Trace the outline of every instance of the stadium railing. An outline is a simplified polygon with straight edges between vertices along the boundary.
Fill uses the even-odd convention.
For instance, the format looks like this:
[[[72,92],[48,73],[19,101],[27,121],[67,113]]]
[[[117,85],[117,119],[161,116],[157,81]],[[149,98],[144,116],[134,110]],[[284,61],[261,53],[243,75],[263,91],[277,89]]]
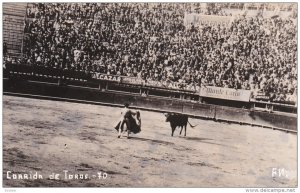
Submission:
[[[199,90],[191,90],[162,86],[159,84],[149,84],[145,81],[132,77],[117,76],[84,71],[80,71],[40,66],[32,66],[22,65],[8,64],[3,71],[4,73],[4,77],[20,77],[26,79],[42,80],[61,83],[74,84],[76,80],[77,84],[84,85],[88,87],[95,87],[106,90],[110,89],[118,91],[119,90],[127,92],[133,92],[148,95],[155,95],[181,99],[203,103],[214,103],[228,106],[232,106],[244,108],[251,108],[259,110],[272,112],[273,111],[292,113],[297,113],[297,105],[294,103],[285,104],[268,101],[261,101],[250,98],[244,101],[240,101],[237,99],[226,100],[226,98],[213,98],[206,96],[200,94]],[[215,89],[223,89],[217,87]],[[186,85],[180,85],[183,87]]]

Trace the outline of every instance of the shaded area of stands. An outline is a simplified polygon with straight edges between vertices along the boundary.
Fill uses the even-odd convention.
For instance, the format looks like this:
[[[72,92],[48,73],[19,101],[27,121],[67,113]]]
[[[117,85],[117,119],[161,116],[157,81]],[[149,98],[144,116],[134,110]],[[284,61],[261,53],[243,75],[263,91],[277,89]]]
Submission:
[[[22,55],[22,49],[23,43],[22,45],[24,34],[24,25],[26,13],[27,3],[3,3],[3,40],[7,45],[8,54],[13,57],[20,58]]]

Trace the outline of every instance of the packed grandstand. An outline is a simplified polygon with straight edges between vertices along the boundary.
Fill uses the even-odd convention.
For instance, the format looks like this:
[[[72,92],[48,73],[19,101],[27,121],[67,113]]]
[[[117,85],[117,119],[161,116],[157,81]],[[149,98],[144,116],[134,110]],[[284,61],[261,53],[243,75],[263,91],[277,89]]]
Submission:
[[[291,7],[267,7],[262,4],[251,9],[245,9],[245,5],[235,4],[239,12],[230,11],[230,3],[209,3],[205,4],[194,3],[75,3],[33,3],[28,6],[26,14],[26,20],[24,32],[23,55],[22,59],[16,60],[7,53],[7,49],[4,45],[4,65],[8,66],[12,63],[18,63],[30,66],[43,66],[49,68],[64,69],[130,77],[142,80],[182,84],[189,88],[196,88],[207,86],[251,90],[255,96],[259,93],[263,93],[275,102],[296,101],[297,85],[297,30],[295,20],[297,16]],[[223,22],[203,21],[187,20],[188,16],[197,17],[197,15],[207,15],[225,18]]]

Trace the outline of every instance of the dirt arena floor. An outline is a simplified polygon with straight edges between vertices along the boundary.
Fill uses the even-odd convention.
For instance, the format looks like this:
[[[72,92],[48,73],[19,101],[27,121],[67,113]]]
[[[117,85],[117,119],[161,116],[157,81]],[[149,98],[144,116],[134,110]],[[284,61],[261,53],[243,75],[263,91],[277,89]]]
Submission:
[[[153,112],[141,111],[142,121],[142,132],[127,139],[124,135],[121,139],[117,139],[117,133],[113,128],[119,118],[120,108],[24,98],[20,97],[3,96],[3,186],[8,187],[25,187],[29,186],[54,187],[191,187],[295,187],[297,183],[297,135],[269,129],[231,124],[227,124],[204,120],[190,119],[191,124],[198,126],[193,129],[188,126],[186,137],[179,136],[179,128],[175,132],[174,137],[170,136],[171,132],[170,125],[166,122],[163,114]],[[9,179],[15,174],[24,178],[24,174],[33,175],[37,173],[43,179]],[[52,179],[53,173],[58,174],[56,179]]]

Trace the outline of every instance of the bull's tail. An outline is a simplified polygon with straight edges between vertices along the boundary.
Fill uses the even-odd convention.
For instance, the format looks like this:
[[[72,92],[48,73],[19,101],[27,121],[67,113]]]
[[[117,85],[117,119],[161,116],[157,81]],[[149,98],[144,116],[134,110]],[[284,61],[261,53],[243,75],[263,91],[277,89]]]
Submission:
[[[194,126],[188,121],[189,124],[191,128],[193,128],[197,126],[198,125],[194,125]]]

